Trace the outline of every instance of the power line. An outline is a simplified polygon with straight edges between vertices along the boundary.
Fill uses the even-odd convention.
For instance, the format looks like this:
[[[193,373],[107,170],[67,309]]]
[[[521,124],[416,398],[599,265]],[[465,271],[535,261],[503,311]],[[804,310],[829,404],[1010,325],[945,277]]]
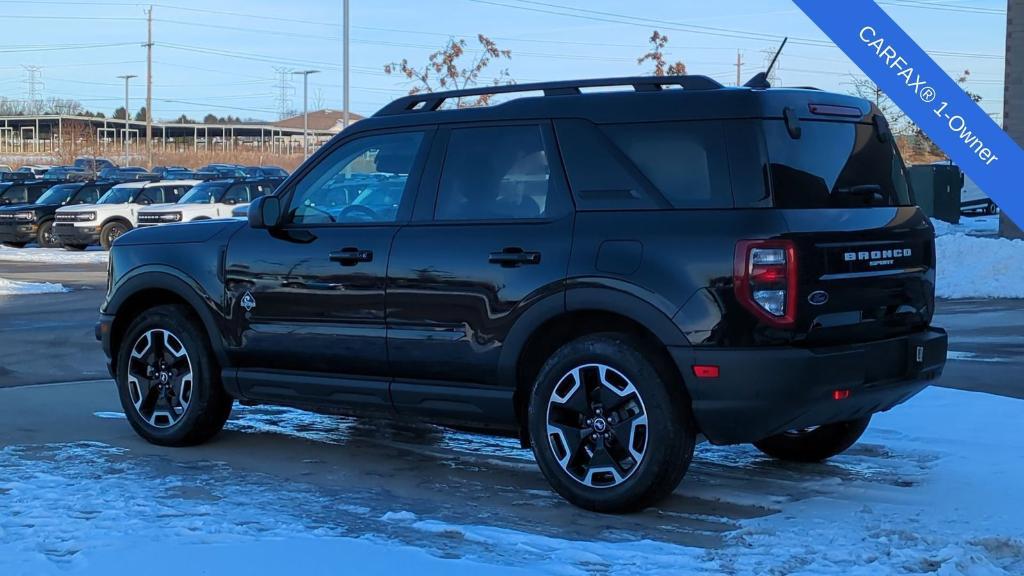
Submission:
[[[915,1],[913,0],[879,0],[877,4],[907,8],[924,9],[949,12],[970,13],[1005,16],[1006,12],[1005,9],[992,8],[973,6],[955,6],[947,4]]]

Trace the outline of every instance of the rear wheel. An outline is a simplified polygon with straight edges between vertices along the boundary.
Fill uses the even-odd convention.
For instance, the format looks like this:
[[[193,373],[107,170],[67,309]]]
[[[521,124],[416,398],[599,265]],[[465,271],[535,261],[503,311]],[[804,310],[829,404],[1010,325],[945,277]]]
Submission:
[[[650,505],[671,493],[683,477],[692,458],[695,436],[688,400],[680,382],[659,366],[642,343],[628,335],[605,333],[582,337],[563,346],[546,363],[536,379],[529,406],[528,425],[535,455],[542,472],[557,492],[575,505],[599,512],[628,512]]]
[[[55,235],[53,229],[53,221],[47,221],[40,224],[37,234],[37,242],[40,247],[49,248],[55,248],[61,246]]]
[[[63,246],[66,250],[75,251],[81,251],[85,250],[88,246],[84,244],[64,244]]]
[[[8,247],[17,248],[23,248],[28,244],[25,242],[3,242],[3,245]]]
[[[755,447],[770,456],[784,460],[800,462],[819,462],[846,451],[861,437],[870,422],[870,416],[862,419],[836,423],[799,430],[788,431],[754,443]]]
[[[122,222],[110,222],[102,227],[100,237],[100,242],[103,249],[109,251],[114,241],[130,229],[128,225]]]
[[[127,418],[136,432],[150,443],[168,446],[184,446],[200,444],[210,439],[222,429],[231,411],[233,400],[223,388],[208,341],[200,323],[188,308],[178,305],[163,305],[144,311],[131,324],[121,340],[117,358],[117,382],[120,399]]]

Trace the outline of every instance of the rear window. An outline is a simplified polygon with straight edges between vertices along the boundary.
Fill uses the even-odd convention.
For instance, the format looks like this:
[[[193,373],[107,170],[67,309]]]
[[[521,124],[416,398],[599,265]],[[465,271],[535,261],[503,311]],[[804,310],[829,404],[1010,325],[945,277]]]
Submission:
[[[721,123],[691,121],[681,122],[606,125],[601,127],[610,139],[629,159],[674,208],[727,208],[733,205],[726,146]]]
[[[791,138],[783,120],[763,122],[769,158],[774,205],[780,208],[843,208],[873,206],[895,206],[910,205],[911,201],[904,163],[890,140],[882,142],[877,136],[874,125],[844,122],[802,121],[800,138]]]

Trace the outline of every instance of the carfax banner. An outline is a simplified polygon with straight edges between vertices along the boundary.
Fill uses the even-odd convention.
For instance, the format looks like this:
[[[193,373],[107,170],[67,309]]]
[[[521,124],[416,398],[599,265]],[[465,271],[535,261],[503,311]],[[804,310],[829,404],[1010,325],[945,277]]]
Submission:
[[[872,0],[794,0],[795,4],[874,82],[991,198],[1018,224],[1024,224],[1024,151]],[[951,33],[950,40],[955,41],[956,35]]]

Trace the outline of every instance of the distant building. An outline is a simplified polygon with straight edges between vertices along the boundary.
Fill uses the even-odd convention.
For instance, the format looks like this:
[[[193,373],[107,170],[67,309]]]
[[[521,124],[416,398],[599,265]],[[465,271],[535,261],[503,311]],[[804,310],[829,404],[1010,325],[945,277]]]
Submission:
[[[339,110],[325,109],[309,112],[309,130],[324,131],[334,133],[340,132],[343,128],[344,112]],[[302,114],[273,123],[274,127],[302,130],[304,125],[304,118]],[[365,118],[363,116],[350,112],[349,117],[350,124]]]

